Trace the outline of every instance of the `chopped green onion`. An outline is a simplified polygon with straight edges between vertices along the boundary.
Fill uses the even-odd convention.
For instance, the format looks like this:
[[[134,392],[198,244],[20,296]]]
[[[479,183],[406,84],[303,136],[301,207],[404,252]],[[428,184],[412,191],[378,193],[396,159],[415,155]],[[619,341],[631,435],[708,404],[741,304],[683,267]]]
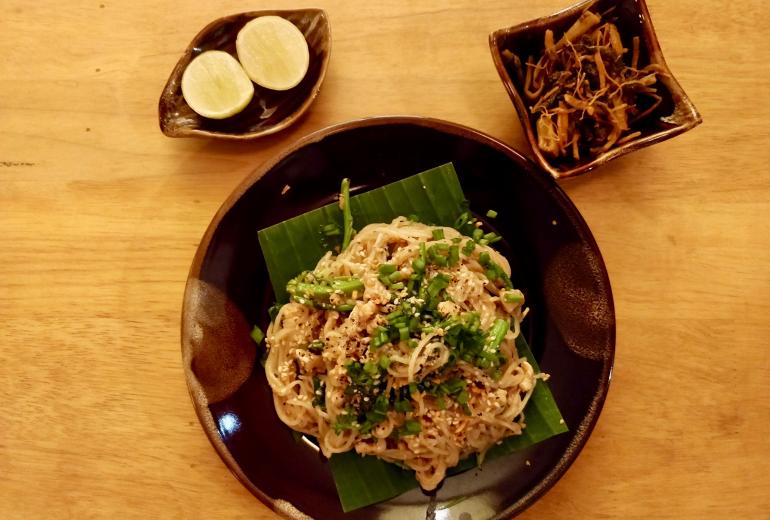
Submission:
[[[389,279],[391,283],[399,282],[405,278],[405,275],[399,271],[395,271],[389,275]]]
[[[407,341],[407,345],[412,349],[417,347],[418,345],[418,341],[415,339],[410,339]]]
[[[352,429],[353,424],[356,420],[356,413],[351,409],[346,409],[343,413],[338,416],[334,426],[335,433],[339,434],[343,431]]]
[[[467,240],[462,250],[463,252],[466,256],[470,256],[474,250],[476,246],[476,243],[472,240]]]
[[[385,263],[387,264],[384,264],[380,265],[378,270],[380,275],[387,276],[391,275],[392,273],[396,272],[397,269],[395,265]]]
[[[458,403],[462,405],[466,405],[468,403],[469,397],[469,393],[464,389],[458,393],[455,397],[455,399]]]
[[[453,227],[459,230],[461,228],[469,221],[470,217],[469,213],[467,212],[463,212],[456,220]]]
[[[387,330],[382,327],[377,327],[374,332],[374,333],[371,337],[370,345],[374,348],[378,348],[388,342],[388,337]]]
[[[395,411],[402,413],[407,413],[413,410],[413,407],[410,401],[405,399],[400,399],[402,400],[397,400],[394,404]]]
[[[413,435],[421,432],[421,425],[419,421],[412,419],[408,419],[404,424],[399,430],[399,435],[403,436]]]
[[[451,239],[451,242],[454,244],[459,244],[462,240],[462,238],[460,237],[455,237]]]
[[[260,344],[264,338],[265,336],[263,332],[259,327],[255,325],[252,330],[250,334],[250,336],[253,340],[255,343]]]
[[[443,383],[445,389],[447,394],[451,395],[456,393],[466,388],[467,383],[463,379],[459,378],[453,378]]]
[[[273,305],[268,309],[269,318],[270,317],[271,322],[275,321],[276,318],[283,304],[279,304],[277,303]]]
[[[313,377],[313,387],[314,397],[312,403],[314,407],[316,406],[321,408],[322,410],[326,410],[325,403],[325,382],[316,376],[317,377]]]
[[[390,289],[394,291],[398,291],[404,289],[405,286],[403,282],[397,282],[399,283],[395,283],[390,286]]]
[[[448,253],[450,246],[445,243],[439,243],[437,244],[433,244],[429,249],[429,255],[431,254],[435,255]]]
[[[378,365],[371,361],[368,361],[364,363],[363,369],[368,375],[373,377],[379,374],[379,372]]]
[[[448,287],[450,279],[447,275],[439,274],[432,278],[428,286],[428,293],[431,298],[435,298],[439,293],[442,290]]]
[[[345,303],[347,304],[341,304],[336,306],[335,309],[339,312],[349,312],[353,310],[354,306],[354,305],[350,303]]]
[[[485,252],[480,253],[478,259],[479,263],[486,268],[489,264],[491,260],[490,256],[488,252],[484,251]]]
[[[505,292],[503,295],[504,302],[509,303],[522,303],[525,301],[522,292]]]
[[[440,228],[437,228],[432,230],[432,236],[434,240],[440,240],[445,238],[444,231],[444,230]]]
[[[326,225],[322,227],[322,233],[326,236],[338,236],[342,234],[342,232],[337,224],[332,223]]]
[[[425,261],[421,258],[417,258],[412,262],[412,266],[415,272],[420,272],[424,271],[425,267]]]
[[[489,209],[486,214],[487,217],[490,218],[496,218],[498,215],[497,211],[496,211],[493,209]]]
[[[450,248],[449,252],[448,261],[449,265],[452,266],[456,265],[459,261],[459,246],[453,244]]]
[[[401,309],[397,309],[399,310],[394,311],[387,315],[386,314],[386,319],[389,323],[402,316],[403,316],[403,313]]]
[[[477,229],[474,229],[471,236],[476,241],[480,240],[483,236],[484,232],[479,228],[475,228]]]
[[[447,266],[448,262],[448,261],[447,257],[441,256],[437,256],[431,261],[436,265],[442,267],[443,267]]]
[[[383,370],[387,370],[390,365],[391,361],[389,357],[384,355],[379,359],[379,365]]]
[[[409,339],[409,328],[407,327],[401,327],[398,329],[399,335],[399,339],[403,341],[405,341]]]
[[[315,339],[308,345],[308,349],[311,353],[316,354],[320,354],[323,352],[324,344],[320,339]]]

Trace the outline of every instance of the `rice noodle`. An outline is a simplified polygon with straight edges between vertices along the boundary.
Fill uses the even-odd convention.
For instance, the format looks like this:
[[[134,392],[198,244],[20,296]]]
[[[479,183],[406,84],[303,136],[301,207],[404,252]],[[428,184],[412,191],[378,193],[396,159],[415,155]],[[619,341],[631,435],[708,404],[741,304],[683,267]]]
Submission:
[[[453,245],[467,239],[451,228],[440,228],[444,237],[434,239],[437,228],[399,218],[388,224],[372,224],[362,229],[340,255],[326,254],[313,270],[317,276],[359,278],[365,287],[361,294],[355,293],[355,305],[348,313],[316,308],[296,301],[283,305],[267,331],[268,358],[265,368],[279,418],[293,429],[316,437],[325,456],[350,450],[403,464],[414,470],[423,489],[435,489],[452,466],[473,453],[482,454],[507,436],[520,434],[525,427],[523,411],[540,377],[526,360],[518,357],[515,344],[525,312],[521,292],[497,287],[486,276],[478,256],[485,252],[509,276],[509,262],[489,246],[478,245],[471,254],[461,254],[458,262],[447,267],[428,266],[426,277],[442,274],[450,278],[438,310],[448,317],[477,313],[482,330],[488,330],[496,321],[505,320],[511,323],[498,348],[504,360],[494,373],[454,356],[441,328],[422,332],[416,345],[398,339],[374,349],[371,337],[402,300],[412,298],[406,289],[393,289],[379,279],[378,267],[387,262],[406,277],[414,272],[413,263],[420,255],[420,243]],[[389,359],[380,388],[383,393],[398,392],[412,385],[460,378],[467,390],[467,405],[462,405],[457,398],[439,398],[427,391],[410,392],[410,411],[400,412],[390,408],[384,418],[364,434],[354,424],[346,429],[334,427],[350,413],[352,380],[347,368],[351,362],[379,361],[385,356]],[[419,422],[419,433],[403,434],[407,421]],[[307,345],[319,340],[324,343],[321,351],[310,352]],[[510,291],[518,298],[503,298]],[[323,392],[315,386],[321,381]]]

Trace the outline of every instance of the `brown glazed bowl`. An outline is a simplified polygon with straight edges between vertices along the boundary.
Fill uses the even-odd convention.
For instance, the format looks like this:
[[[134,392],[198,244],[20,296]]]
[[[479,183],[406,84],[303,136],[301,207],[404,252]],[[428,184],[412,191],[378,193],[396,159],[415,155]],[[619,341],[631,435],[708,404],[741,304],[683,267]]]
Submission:
[[[234,140],[247,140],[275,133],[293,124],[305,113],[319,92],[325,76],[331,52],[331,35],[327,14],[322,9],[301,9],[297,10],[270,10],[242,13],[221,18],[209,24],[196,35],[174,68],[162,92],[159,103],[159,121],[162,132],[169,137],[203,136]],[[185,101],[181,89],[181,80],[184,70],[193,58],[206,50],[223,50],[237,58],[235,43],[238,32],[249,20],[266,15],[280,16],[292,22],[302,31],[308,44],[310,59],[308,71],[302,81],[295,87],[286,91],[277,91],[264,88],[256,84],[253,99],[242,112],[226,119],[216,120],[203,117],[194,112]]]
[[[182,355],[186,378],[195,409],[204,430],[229,469],[259,499],[286,518],[349,519],[468,519],[509,518],[528,506],[555,484],[579,454],[596,422],[607,392],[615,347],[615,317],[609,281],[599,249],[581,215],[555,181],[510,147],[475,130],[439,120],[409,117],[386,117],[349,122],[313,133],[258,167],[226,200],[207,229],[194,258],[187,283],[182,314]],[[272,394],[259,360],[265,345],[255,345],[248,335],[254,324],[266,331],[274,297],[256,231],[335,200],[342,177],[350,177],[352,192],[363,192],[448,162],[453,162],[472,211],[481,218],[492,207],[499,215],[487,224],[504,238],[497,247],[511,261],[513,284],[524,291],[531,311],[521,328],[543,370],[551,375],[549,385],[570,430],[525,450],[484,464],[481,468],[449,477],[431,497],[416,489],[388,501],[343,514],[328,465],[313,446],[297,442],[275,413]]]
[[[489,36],[489,44],[495,66],[516,109],[532,151],[541,167],[557,179],[580,175],[625,154],[678,135],[702,123],[702,118],[669,69],[661,51],[645,0],[588,0],[557,13],[518,25],[496,31]],[[657,108],[636,130],[642,131],[640,136],[623,144],[577,164],[563,162],[545,157],[538,147],[535,126],[536,120],[529,112],[529,108],[522,93],[523,87],[518,81],[512,65],[508,66],[501,53],[506,49],[514,53],[525,63],[528,56],[537,57],[543,53],[545,30],[552,29],[557,39],[572,25],[587,8],[598,14],[614,6],[618,18],[617,26],[625,47],[630,49],[633,36],[640,37],[640,65],[654,63],[660,65],[666,74],[660,74],[657,86],[663,101]]]

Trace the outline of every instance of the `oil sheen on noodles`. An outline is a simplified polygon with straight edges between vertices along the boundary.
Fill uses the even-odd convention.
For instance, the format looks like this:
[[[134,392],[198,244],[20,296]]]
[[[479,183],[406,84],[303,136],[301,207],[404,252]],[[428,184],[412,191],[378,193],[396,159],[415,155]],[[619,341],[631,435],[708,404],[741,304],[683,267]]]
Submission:
[[[290,289],[292,301],[282,306],[267,332],[268,353],[266,372],[279,418],[293,429],[316,437],[325,456],[352,450],[412,468],[423,489],[434,490],[445,476],[447,470],[466,457],[478,452],[481,460],[488,449],[506,437],[520,434],[526,425],[523,411],[538,379],[548,376],[534,373],[531,365],[517,355],[515,340],[526,311],[522,292],[510,287],[510,268],[506,259],[492,248],[460,234],[454,228],[429,226],[399,217],[389,224],[371,224],[359,231],[346,250],[336,256],[330,251]]]

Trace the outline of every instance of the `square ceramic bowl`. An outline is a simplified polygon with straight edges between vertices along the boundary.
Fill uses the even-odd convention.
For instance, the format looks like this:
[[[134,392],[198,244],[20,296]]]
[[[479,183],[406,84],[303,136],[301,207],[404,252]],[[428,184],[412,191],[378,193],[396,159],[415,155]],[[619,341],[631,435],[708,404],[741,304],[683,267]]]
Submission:
[[[496,31],[490,35],[489,42],[494,64],[517,111],[528,141],[537,161],[549,174],[558,179],[581,175],[625,154],[678,135],[702,123],[702,118],[669,69],[661,51],[645,0],[589,0],[554,14],[511,27]],[[624,47],[631,49],[633,36],[638,36],[640,41],[639,65],[656,64],[663,73],[659,73],[656,87],[663,102],[637,127],[631,129],[642,132],[639,136],[600,154],[575,162],[546,157],[538,147],[535,129],[536,119],[530,112],[528,103],[523,95],[523,87],[514,70],[514,65],[504,58],[503,52],[508,51],[518,56],[522,63],[526,63],[528,56],[536,57],[543,54],[545,31],[551,28],[557,40],[580,16],[587,8],[597,14],[606,13],[610,8]]]

